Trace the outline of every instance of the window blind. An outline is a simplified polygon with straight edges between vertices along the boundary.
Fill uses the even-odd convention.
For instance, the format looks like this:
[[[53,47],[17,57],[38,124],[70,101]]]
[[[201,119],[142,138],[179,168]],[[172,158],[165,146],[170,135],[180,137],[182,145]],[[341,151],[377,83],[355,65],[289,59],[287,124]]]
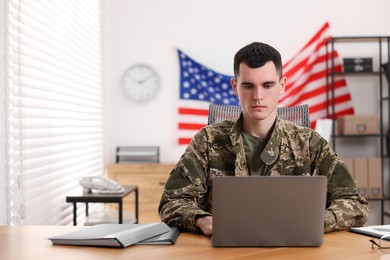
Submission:
[[[3,145],[0,149],[0,190],[0,205],[4,205],[0,208],[0,225],[6,225],[6,211],[5,207],[6,203],[5,196],[5,158],[4,139],[5,141],[4,132],[4,124],[0,123],[0,141]],[[5,101],[4,94],[4,85],[5,87],[4,80],[4,59],[2,58],[0,60],[0,101],[1,99],[0,105],[0,122],[5,122],[5,114],[1,112],[4,111],[4,99]],[[4,23],[2,18],[0,21],[0,57],[5,57],[4,56]],[[0,0],[0,13],[3,14],[4,12],[4,3]]]
[[[66,203],[65,196],[80,187],[78,181],[82,176],[93,175],[103,175],[103,127],[100,40],[100,0],[33,0],[7,0],[5,6],[5,50],[6,118],[5,125],[6,147],[6,192],[8,224],[65,225],[72,223],[72,204]]]

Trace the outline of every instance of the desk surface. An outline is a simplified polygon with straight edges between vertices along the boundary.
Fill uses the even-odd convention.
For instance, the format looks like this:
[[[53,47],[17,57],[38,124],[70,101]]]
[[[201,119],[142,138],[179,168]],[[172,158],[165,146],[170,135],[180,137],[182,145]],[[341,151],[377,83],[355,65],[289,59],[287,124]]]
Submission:
[[[50,236],[58,235],[85,228],[81,226],[0,226],[0,252],[2,260],[17,259],[27,259],[31,260],[38,259],[54,259],[58,260],[65,259],[67,260],[72,259],[94,260],[101,259],[154,259],[215,259],[289,259],[390,259],[390,252],[384,252],[378,249],[371,249],[371,245],[369,241],[369,237],[344,231],[325,234],[323,245],[321,247],[283,248],[213,248],[211,245],[211,240],[205,236],[186,233],[182,233],[174,245],[136,245],[125,248],[105,248],[91,247],[52,245],[51,241],[44,239]]]

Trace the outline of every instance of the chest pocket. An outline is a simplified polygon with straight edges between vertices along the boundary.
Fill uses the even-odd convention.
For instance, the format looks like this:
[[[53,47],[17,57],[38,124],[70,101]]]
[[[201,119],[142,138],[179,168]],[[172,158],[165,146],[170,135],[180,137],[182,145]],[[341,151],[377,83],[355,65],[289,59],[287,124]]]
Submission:
[[[231,175],[233,176],[235,171],[234,162],[234,160],[232,160],[232,163],[223,163],[215,161],[210,161],[209,165],[210,169],[210,172],[212,176],[227,176]]]
[[[307,175],[305,176],[311,175],[311,168],[306,166],[298,167],[294,166],[296,167],[287,168],[285,171],[285,175]]]
[[[293,165],[287,166],[284,164],[279,162],[279,163],[276,164],[270,167],[268,173],[265,174],[268,175],[274,176],[287,175],[296,176],[307,175],[305,176],[311,175],[311,167],[305,166],[297,166]]]

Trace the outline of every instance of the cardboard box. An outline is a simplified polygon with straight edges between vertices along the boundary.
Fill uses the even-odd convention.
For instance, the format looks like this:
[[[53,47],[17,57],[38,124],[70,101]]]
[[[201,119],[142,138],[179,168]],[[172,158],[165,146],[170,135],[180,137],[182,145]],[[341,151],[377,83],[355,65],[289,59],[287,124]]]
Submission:
[[[368,197],[371,198],[381,198],[383,193],[382,192],[382,168],[381,159],[379,158],[369,158],[368,161]]]
[[[366,158],[355,158],[354,161],[354,175],[356,182],[356,184],[357,192],[367,199],[368,195],[368,159]]]
[[[338,130],[338,134],[343,135],[349,135],[370,134],[378,134],[379,132],[378,121],[378,116],[374,115],[347,115],[337,118]]]

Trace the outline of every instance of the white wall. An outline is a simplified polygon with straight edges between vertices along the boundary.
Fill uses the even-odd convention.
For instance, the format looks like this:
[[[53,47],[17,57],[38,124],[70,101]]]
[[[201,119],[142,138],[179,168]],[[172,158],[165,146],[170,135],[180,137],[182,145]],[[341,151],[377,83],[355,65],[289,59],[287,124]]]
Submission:
[[[253,41],[261,41],[271,44],[281,52],[285,60],[290,59],[313,35],[327,20],[330,24],[332,36],[355,36],[390,35],[390,17],[388,13],[390,9],[390,1],[386,0],[367,1],[363,0],[293,0],[276,0],[272,1],[250,0],[140,0],[103,0],[103,17],[102,22],[103,30],[105,105],[105,164],[115,162],[115,147],[121,145],[159,145],[161,149],[161,162],[177,162],[185,147],[176,144],[176,109],[179,91],[179,73],[178,60],[175,48],[179,48],[203,64],[221,73],[232,75],[232,61],[234,53],[244,45]],[[162,83],[158,94],[151,102],[140,104],[125,98],[120,86],[121,76],[127,67],[138,62],[146,63],[154,66],[160,75]],[[358,91],[368,90],[351,89],[357,113],[361,111],[359,104],[362,94]],[[364,102],[375,111],[375,100],[367,98]],[[358,48],[352,55],[360,56],[362,50]]]

